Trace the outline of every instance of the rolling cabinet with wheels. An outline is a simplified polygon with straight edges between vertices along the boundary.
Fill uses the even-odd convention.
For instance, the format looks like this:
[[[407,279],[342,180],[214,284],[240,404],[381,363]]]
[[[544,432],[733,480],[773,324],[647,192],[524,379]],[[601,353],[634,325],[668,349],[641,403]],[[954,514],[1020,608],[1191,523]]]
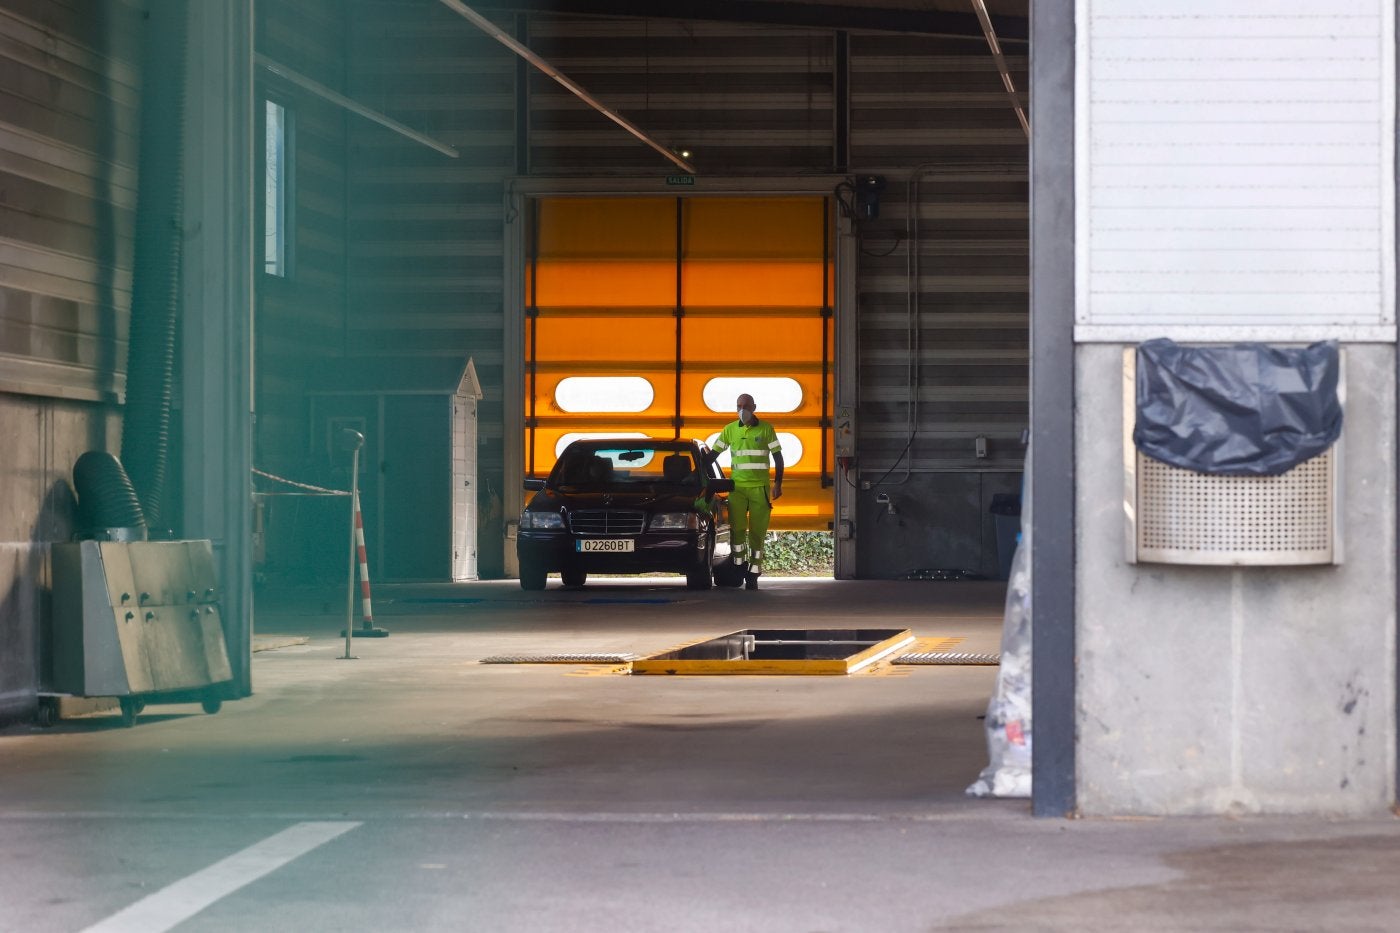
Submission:
[[[49,728],[56,724],[59,718],[58,703],[59,698],[56,694],[40,693],[38,697],[38,703],[35,714],[35,724],[42,728]]]
[[[207,714],[219,712],[224,694],[219,686],[233,680],[222,625],[219,591],[210,541],[141,542],[81,541],[53,546],[53,685],[41,697],[36,719],[40,725],[52,725],[58,718],[60,697],[116,697],[122,722],[130,727],[148,703],[200,703]]]
[[[146,709],[148,699],[157,702],[191,702],[189,695],[166,695],[128,695],[114,698],[118,700],[118,713],[123,724],[129,727],[135,724],[138,716]],[[64,697],[75,697],[71,694],[39,693],[34,723],[44,729],[56,725],[61,718],[61,702]],[[222,698],[212,691],[204,691],[197,698],[204,712],[212,715],[218,713],[222,706]],[[93,697],[81,697],[88,700]]]

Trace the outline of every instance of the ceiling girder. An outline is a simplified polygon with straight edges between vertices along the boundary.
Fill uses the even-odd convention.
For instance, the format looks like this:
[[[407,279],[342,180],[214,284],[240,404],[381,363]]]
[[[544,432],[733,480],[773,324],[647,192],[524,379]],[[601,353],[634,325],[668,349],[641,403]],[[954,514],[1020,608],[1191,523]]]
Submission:
[[[479,10],[721,21],[852,30],[864,30],[983,38],[984,32],[978,17],[972,12],[958,12],[841,5],[837,3],[799,3],[780,0],[670,0],[662,5],[650,0],[477,0],[472,5]],[[991,21],[997,36],[1003,41],[1027,41],[1029,36],[1028,19],[1024,17],[992,16]]]

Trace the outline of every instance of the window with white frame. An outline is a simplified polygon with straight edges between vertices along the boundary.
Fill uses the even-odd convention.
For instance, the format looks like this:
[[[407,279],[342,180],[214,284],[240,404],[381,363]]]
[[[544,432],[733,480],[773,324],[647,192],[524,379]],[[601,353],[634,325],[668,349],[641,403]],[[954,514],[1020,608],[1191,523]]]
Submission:
[[[286,278],[289,270],[289,214],[288,203],[290,194],[289,173],[289,147],[290,139],[289,115],[285,107],[269,99],[265,104],[264,214],[263,247],[263,267],[266,274]]]

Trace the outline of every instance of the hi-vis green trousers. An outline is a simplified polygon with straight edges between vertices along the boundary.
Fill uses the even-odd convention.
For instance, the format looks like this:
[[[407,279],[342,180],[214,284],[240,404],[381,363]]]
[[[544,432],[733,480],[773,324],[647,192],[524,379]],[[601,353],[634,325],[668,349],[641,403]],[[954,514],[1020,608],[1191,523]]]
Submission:
[[[758,574],[762,573],[763,547],[772,512],[769,487],[766,482],[762,485],[735,485],[728,498],[731,529],[732,560],[737,564],[748,563],[748,573]]]

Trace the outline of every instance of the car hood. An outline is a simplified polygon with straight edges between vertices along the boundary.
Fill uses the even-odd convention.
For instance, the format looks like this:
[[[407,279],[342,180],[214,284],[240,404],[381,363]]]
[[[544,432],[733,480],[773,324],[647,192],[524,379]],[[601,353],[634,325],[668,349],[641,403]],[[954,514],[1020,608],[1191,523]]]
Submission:
[[[538,511],[556,511],[562,507],[572,510],[610,508],[643,510],[649,513],[673,511],[694,511],[694,503],[701,490],[684,491],[670,488],[639,491],[595,491],[568,492],[557,490],[544,490],[536,493],[527,508]]]

